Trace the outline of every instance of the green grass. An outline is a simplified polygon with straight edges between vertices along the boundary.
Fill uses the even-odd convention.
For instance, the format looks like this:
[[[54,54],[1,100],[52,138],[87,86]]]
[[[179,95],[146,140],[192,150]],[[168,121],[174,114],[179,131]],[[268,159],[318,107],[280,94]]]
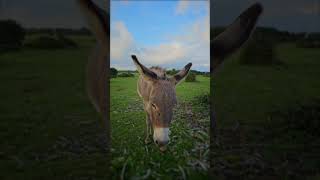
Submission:
[[[94,38],[82,36],[74,36],[73,39],[80,45],[80,49],[42,50],[24,48],[20,51],[0,55],[0,79],[2,83],[0,91],[0,136],[1,140],[0,149],[0,179],[91,179],[106,179],[109,162],[105,149],[106,145],[101,119],[88,100],[85,89],[85,68],[90,51],[94,44]],[[113,143],[113,148],[121,154],[127,149],[131,154],[124,176],[137,175],[132,167],[136,162],[140,174],[144,173],[145,166],[140,166],[136,155],[142,154],[139,148],[144,148],[139,142],[138,137],[142,135],[145,123],[145,117],[141,109],[131,113],[118,114],[114,113],[115,105],[119,107],[127,107],[141,105],[142,101],[138,101],[135,89],[135,78],[128,79],[126,90],[119,91],[122,87],[120,78],[112,80],[112,87],[117,89],[112,91],[111,97],[125,100],[122,105],[120,100],[112,104],[112,117],[131,117],[125,121],[121,121],[118,126],[129,126],[121,123],[131,123],[132,114],[137,121],[134,129],[131,124],[128,129],[112,127],[112,136],[120,138],[119,144]],[[190,92],[181,92],[192,87],[193,97],[209,90],[209,78],[202,78],[201,83],[196,83],[204,88],[193,88],[195,85],[182,83],[179,88],[179,97],[184,98],[183,104],[192,106]],[[177,158],[173,155],[164,156],[158,153],[154,147],[150,146],[150,154],[154,153],[150,162],[169,162],[174,163]],[[193,129],[186,126],[184,122],[175,123],[178,133],[174,135],[178,138],[191,139],[190,135],[185,133]],[[191,143],[185,141],[181,142],[176,139],[178,145],[181,149],[176,156],[180,156],[184,149],[190,150],[195,147],[193,139]],[[113,166],[116,168],[113,172],[115,178],[120,176],[123,163],[120,156],[113,158],[113,164],[117,164],[121,167]],[[194,171],[189,170],[185,165],[184,157],[181,169],[190,176],[195,172],[196,177],[203,176],[203,171]],[[128,135],[133,139],[127,147],[121,146]],[[181,175],[181,170],[177,171],[176,166],[172,166],[173,173]],[[208,143],[208,137],[204,137],[204,143]],[[151,176],[158,176],[153,170]],[[194,169],[201,169],[197,164]],[[27,37],[27,41],[35,37]],[[120,94],[124,91],[128,94]],[[207,123],[209,119],[204,118]],[[129,135],[137,135],[136,137]]]
[[[106,179],[107,175],[108,160],[105,149],[106,145],[100,118],[87,98],[84,81],[85,67],[90,50],[94,43],[94,38],[74,36],[73,38],[80,44],[80,49],[56,50],[47,50],[25,49],[0,55],[0,79],[1,83],[0,94],[0,179]],[[213,139],[212,174],[220,179],[319,179],[320,156],[319,137],[300,130],[288,128],[286,116],[273,116],[272,112],[294,111],[300,108],[300,104],[309,104],[315,99],[320,98],[320,69],[320,49],[308,49],[296,48],[294,44],[282,44],[277,47],[277,58],[286,64],[286,66],[240,66],[236,54],[229,59],[214,79],[213,91],[218,128],[218,139]],[[200,164],[204,162],[208,153],[205,149],[208,139],[205,127],[209,128],[207,112],[208,108],[197,101],[201,95],[209,92],[209,78],[198,77],[199,82],[191,83],[182,82],[176,89],[180,106],[176,108],[171,130],[172,141],[167,152],[163,154],[152,144],[145,146],[143,142],[145,123],[145,115],[142,109],[142,102],[136,91],[136,78],[117,78],[111,80],[112,156],[113,178],[120,178],[122,171],[124,177],[141,177],[149,173],[149,177],[165,179],[181,178],[184,172],[190,179],[194,179],[207,176]]]
[[[258,123],[262,122],[267,118],[264,113],[270,111],[278,109],[282,107],[286,107],[298,101],[320,97],[319,91],[320,87],[318,78],[320,73],[319,68],[320,62],[319,60],[320,54],[319,50],[309,49],[299,49],[294,47],[294,44],[282,44],[277,49],[278,58],[282,61],[287,64],[288,68],[274,66],[270,67],[256,66],[239,66],[236,55],[229,59],[214,80],[214,97],[216,106],[216,110],[221,120],[219,123],[227,124],[234,123],[233,118],[242,122],[249,123]],[[234,113],[229,113],[231,111]]]
[[[213,165],[213,171],[216,176],[220,178],[242,177],[244,179],[255,179],[264,177],[268,179],[298,179],[315,176],[319,176],[319,169],[320,157],[317,152],[320,150],[318,136],[310,136],[307,129],[303,131],[289,128],[289,116],[285,117],[272,116],[272,112],[278,112],[295,111],[300,108],[301,103],[307,105],[320,98],[320,85],[319,81],[320,73],[320,53],[319,49],[306,49],[296,48],[294,44],[280,44],[276,50],[278,59],[285,63],[285,66],[251,66],[239,65],[238,54],[229,58],[223,68],[216,76],[214,80],[214,101],[217,119],[218,129],[218,138],[213,141],[216,146],[212,150],[214,160]],[[311,119],[305,118],[306,123]]]
[[[112,167],[113,177],[118,180],[121,176],[127,178],[137,178],[146,177],[154,179],[158,178],[165,179],[182,178],[184,173],[188,178],[203,178],[207,177],[207,169],[209,150],[208,143],[209,139],[208,135],[209,125],[209,106],[204,107],[196,103],[198,97],[209,92],[209,87],[210,79],[206,77],[198,76],[198,82],[183,82],[178,85],[177,90],[177,95],[179,103],[178,107],[175,109],[174,118],[170,128],[171,132],[171,141],[168,149],[165,153],[161,153],[154,143],[144,145],[144,132],[146,125],[145,120],[146,116],[143,110],[143,103],[137,93],[137,73],[134,78],[113,78],[110,85],[111,89],[111,107],[112,149],[112,158],[113,156]],[[200,127],[194,126],[193,121],[199,122]]]
[[[66,178],[70,179],[78,177],[105,177],[106,165],[107,160],[104,149],[105,145],[103,131],[97,114],[87,98],[84,81],[85,67],[92,44],[86,43],[92,38],[84,37],[78,41],[81,44],[80,49],[72,50],[57,50],[53,51],[24,49],[18,52],[7,53],[0,55],[0,79],[1,83],[0,94],[1,101],[0,106],[0,170],[1,172],[0,179],[57,179]]]

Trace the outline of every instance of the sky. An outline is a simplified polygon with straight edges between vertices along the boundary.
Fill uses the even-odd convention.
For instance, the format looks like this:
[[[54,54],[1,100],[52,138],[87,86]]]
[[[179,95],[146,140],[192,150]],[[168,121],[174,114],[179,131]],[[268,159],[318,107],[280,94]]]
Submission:
[[[199,68],[196,63],[193,68],[200,69],[205,69],[205,53],[200,56],[196,46],[203,46],[202,39],[198,40],[195,38],[201,35],[200,31],[205,31],[204,26],[194,27],[196,23],[203,24],[206,14],[205,5],[196,5],[195,1],[181,0],[135,0],[125,1],[113,0],[111,9],[112,13],[113,31],[114,39],[127,36],[126,44],[132,46],[130,52],[140,53],[138,57],[141,61],[151,65],[157,65],[150,62],[152,53],[152,60],[159,65],[165,65],[180,68],[187,61],[197,61]],[[80,28],[87,25],[74,0],[0,0],[0,19],[15,19],[25,27],[41,27]],[[259,0],[264,7],[264,11],[258,23],[258,26],[267,26],[292,32],[320,32],[320,0]],[[258,0],[212,0],[211,9],[213,16],[209,18],[211,26],[225,26],[229,24],[244,10]],[[113,49],[113,62],[124,68],[129,68],[129,64],[123,64],[124,59],[116,61],[119,57],[120,49]],[[93,0],[102,8],[106,5],[107,0]],[[173,49],[178,50],[174,53],[168,53]],[[205,48],[197,48],[202,51],[206,51]],[[115,45],[118,42],[114,40]]]
[[[113,0],[111,4],[111,66],[120,69],[136,69],[130,56],[132,54],[136,55],[142,64],[149,66],[159,66],[168,69],[181,69],[191,61],[193,64],[192,69],[200,71],[209,71],[210,67],[210,45],[209,41],[210,37],[209,30],[210,23],[209,18],[209,5],[208,1],[194,1],[192,2],[184,1],[117,1]]]
[[[210,19],[211,23],[211,26],[223,26],[227,25],[235,19],[241,12],[247,8],[252,4],[258,1],[263,5],[264,11],[260,18],[258,22],[258,26],[265,26],[274,27],[280,30],[284,30],[292,32],[320,32],[320,0],[213,0],[213,4],[211,4],[211,10],[214,16]]]
[[[269,26],[292,32],[320,32],[320,0],[212,0],[212,9],[214,17],[210,18],[212,26],[223,26],[228,24],[244,10],[256,1],[261,2],[264,7],[264,12],[259,22],[259,25],[264,26]],[[66,27],[77,28],[85,26],[85,23],[75,3],[75,0],[0,0],[0,18],[12,18],[17,20],[25,26],[28,27]],[[193,4],[186,0],[182,0],[186,2],[182,7],[182,10],[184,6],[186,9],[193,8]],[[107,0],[93,0],[102,7],[106,4]],[[176,1],[174,0],[150,0],[149,2],[154,1]],[[149,0],[137,0],[138,1],[147,1]],[[126,0],[131,4],[131,1]]]
[[[75,0],[0,0],[0,19],[5,19],[7,18],[14,19],[23,25],[23,26],[28,28],[33,27],[56,27],[77,28],[85,26],[85,22],[81,13],[77,5]],[[103,7],[105,0],[94,0],[102,7]]]

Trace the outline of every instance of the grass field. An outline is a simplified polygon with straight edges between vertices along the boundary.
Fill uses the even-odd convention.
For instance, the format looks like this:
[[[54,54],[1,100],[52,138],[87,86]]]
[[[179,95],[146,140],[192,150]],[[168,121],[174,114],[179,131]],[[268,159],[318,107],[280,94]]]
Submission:
[[[111,116],[112,138],[112,155],[113,159],[112,166],[112,171],[116,180],[121,177],[128,178],[152,178],[171,179],[174,177],[178,179],[183,179],[183,176],[197,178],[203,178],[207,177],[209,150],[209,103],[201,101],[201,97],[208,98],[210,78],[201,76],[197,76],[197,82],[181,82],[177,88],[178,105],[175,110],[173,121],[170,128],[171,132],[171,141],[169,145],[169,149],[164,153],[160,152],[154,143],[146,145],[144,143],[144,131],[146,126],[142,100],[137,93],[137,83],[138,73],[135,77],[123,78],[119,77],[111,80]]]
[[[91,177],[100,178],[106,177],[107,161],[105,153],[105,139],[98,115],[88,100],[85,90],[84,80],[86,62],[94,39],[86,37],[78,37],[74,38],[81,44],[80,49],[68,50],[38,50],[24,49],[20,51],[0,55],[0,79],[1,83],[0,94],[0,145],[0,179],[4,180],[9,179],[90,179]]]
[[[316,122],[319,122],[319,103],[311,103],[320,96],[320,53],[319,49],[305,49],[297,48],[292,44],[282,44],[277,47],[277,57],[286,63],[286,66],[261,67],[257,66],[240,66],[237,61],[237,55],[231,57],[214,79],[213,91],[218,127],[217,138],[213,140],[212,174],[219,179],[258,179],[305,179],[320,179],[319,133],[309,133],[318,127]],[[0,95],[0,179],[105,179],[108,162],[105,152],[105,141],[102,127],[99,121],[99,117],[90,103],[85,92],[84,74],[87,58],[94,40],[86,37],[74,37],[80,45],[80,49],[52,50],[38,50],[24,49],[20,51],[0,55],[0,78],[1,82]],[[200,148],[206,148],[205,143],[208,139],[201,127],[208,124],[205,105],[199,101],[201,94],[208,92],[209,79],[200,76],[197,83],[182,83],[177,89],[179,104],[175,111],[175,119],[172,125],[171,142],[168,152],[161,154],[152,143],[146,147],[142,142],[144,133],[145,119],[141,101],[138,97],[135,89],[136,77],[131,79],[127,78],[117,78],[111,80],[112,153],[113,157],[112,166],[115,177],[148,177],[168,177],[163,174],[172,174],[178,179],[185,175],[190,178],[206,176],[201,171],[206,167],[203,160],[208,153]],[[293,116],[300,113],[302,123],[315,121],[303,129],[294,128],[295,122]],[[311,105],[311,109],[306,109],[304,105]],[[202,151],[202,155],[195,153]]]
[[[237,59],[238,54],[230,57],[224,66],[214,79],[214,99],[218,128],[217,137],[213,142],[213,168],[212,172],[218,179],[240,177],[244,179],[290,179],[320,178],[319,135],[311,132],[319,128],[320,96],[320,49],[306,49],[296,48],[294,44],[280,44],[276,50],[277,58],[285,63],[285,66],[240,66]]]

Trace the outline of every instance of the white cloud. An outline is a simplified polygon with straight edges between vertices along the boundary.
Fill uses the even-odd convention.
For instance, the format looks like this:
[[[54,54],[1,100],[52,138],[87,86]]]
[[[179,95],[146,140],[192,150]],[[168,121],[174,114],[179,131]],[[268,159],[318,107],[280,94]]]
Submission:
[[[145,46],[136,44],[132,35],[123,22],[119,22],[112,24],[111,29],[112,29],[111,38],[111,61],[112,66],[121,69],[135,69],[130,57],[131,53],[136,54],[138,58],[144,65],[149,66],[159,65],[170,69],[173,68],[179,69],[189,62],[193,63],[192,69],[203,70],[209,71],[210,67],[210,46],[209,11],[207,11],[206,15],[191,23],[182,27],[180,35],[170,36],[165,42],[150,46]]]
[[[170,37],[168,42],[160,44],[156,46],[148,47],[144,47],[142,51],[138,55],[145,64],[150,65],[160,65],[170,67],[174,66],[176,64],[185,64],[191,61],[194,65],[194,67],[198,67],[202,69],[210,70],[208,65],[210,62],[210,51],[209,16],[205,16],[205,17],[189,25],[184,28],[186,31],[180,35]],[[178,66],[174,68],[179,68]]]
[[[117,69],[118,70],[136,70],[136,67],[133,65],[127,65],[119,64],[115,64],[110,67],[112,67]]]
[[[209,11],[209,0],[202,0],[192,1],[184,0],[180,0],[177,5],[175,9],[175,14],[178,15],[183,15],[187,13],[189,11],[194,14],[201,13],[203,11],[203,7],[207,8],[205,10],[205,11]]]
[[[180,15],[183,14],[188,10],[189,6],[189,1],[184,0],[180,0],[177,5],[176,10],[175,9],[176,14]]]
[[[140,54],[144,62],[151,64],[151,63],[161,65],[175,62],[180,59],[184,58],[186,53],[186,50],[184,46],[181,42],[173,41],[172,42],[164,43],[160,44],[156,46],[145,48],[144,49]]]
[[[134,42],[133,36],[132,35],[128,30],[126,26],[123,22],[119,21],[115,22],[111,25],[111,59],[116,60],[120,60],[124,58],[128,53],[132,47]]]

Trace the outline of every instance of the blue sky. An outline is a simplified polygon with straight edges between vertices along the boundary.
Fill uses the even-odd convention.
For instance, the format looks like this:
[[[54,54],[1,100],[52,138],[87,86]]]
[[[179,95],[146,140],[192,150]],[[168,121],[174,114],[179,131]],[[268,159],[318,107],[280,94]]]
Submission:
[[[170,69],[173,68],[180,69],[189,62],[193,63],[193,69],[203,71],[209,71],[210,64],[209,45],[209,3],[206,1],[150,1],[125,1],[113,0],[111,3],[111,66],[120,69],[135,69],[134,65],[130,57],[132,53],[136,54],[142,63],[148,66],[157,65]]]
[[[194,63],[193,68],[198,69],[205,69],[204,66],[208,65],[206,38],[205,23],[210,18],[212,27],[219,26],[225,26],[229,24],[244,10],[257,0],[213,0],[212,7],[213,17],[209,18],[207,12],[205,2],[181,0],[180,1],[168,0],[139,0],[121,1],[117,0],[111,2],[113,37],[113,54],[119,57],[123,50],[134,52],[138,51],[142,54],[141,61],[151,65],[158,65],[181,68],[188,60]],[[0,19],[13,19],[17,21],[27,28],[35,27],[40,28],[80,28],[88,25],[87,24],[77,5],[75,0],[68,1],[64,0],[45,1],[43,0],[30,0],[26,1],[18,0],[0,0]],[[260,1],[264,7],[264,11],[258,23],[259,26],[268,26],[292,32],[320,32],[320,0],[269,0],[267,1]],[[133,68],[128,62],[127,58],[122,57],[120,61],[113,57],[111,64],[119,66]],[[92,0],[105,10],[105,0]],[[122,43],[127,46],[120,49]],[[161,64],[161,56],[165,63]]]
[[[56,28],[56,27],[67,28],[80,28],[87,25],[83,17],[75,0],[18,0],[0,0],[0,19],[6,19],[8,18],[16,20],[25,27]],[[264,7],[264,11],[258,23],[259,26],[269,26],[277,28],[281,30],[286,30],[292,32],[320,32],[320,26],[319,20],[320,16],[320,0],[272,0],[264,1],[260,0]],[[211,19],[213,26],[224,26],[230,24],[241,12],[258,0],[212,0],[212,6],[213,16]],[[172,12],[177,8],[173,4],[178,5],[178,2],[173,0],[139,0],[135,1],[131,0],[128,2],[122,2],[123,4],[127,4],[129,6],[122,6],[114,4],[114,8],[118,8],[118,10],[113,12],[125,13],[127,12],[121,10],[125,8],[132,9],[133,5],[139,2],[149,4],[164,4],[169,3],[168,8],[160,8],[166,12],[170,12],[172,16],[171,17],[175,19]],[[184,19],[193,18],[195,9],[202,9],[200,8],[193,8],[196,6],[193,2],[188,5],[179,6],[188,8],[180,8],[183,13],[185,9],[185,15],[178,18]],[[106,0],[92,0],[105,10]],[[145,5],[144,12],[159,12],[156,14],[166,16],[166,14],[158,11],[155,9],[147,11],[147,5]],[[186,2],[189,0],[182,0]]]

